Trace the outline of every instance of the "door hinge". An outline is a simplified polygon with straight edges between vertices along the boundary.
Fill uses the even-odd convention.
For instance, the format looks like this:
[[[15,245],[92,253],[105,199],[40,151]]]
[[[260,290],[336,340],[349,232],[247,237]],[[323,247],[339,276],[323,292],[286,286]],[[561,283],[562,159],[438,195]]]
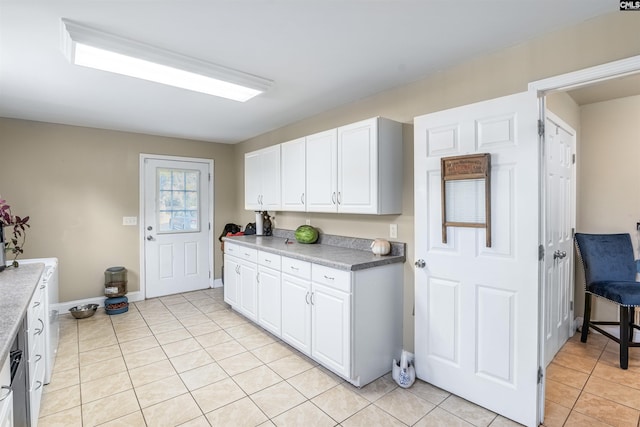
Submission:
[[[575,228],[572,228],[571,231],[571,235],[573,239],[575,236]]]
[[[208,180],[210,183],[211,179],[211,173],[209,173],[208,176]]]
[[[539,245],[538,252],[538,260],[540,261],[544,259],[544,255],[545,253],[543,245]]]
[[[211,229],[211,224],[209,221],[208,228],[210,231]]]
[[[538,134],[539,136],[543,136],[544,135],[545,127],[544,123],[542,120],[538,120]]]
[[[573,311],[574,307],[574,302],[572,301],[570,301],[570,310]]]
[[[543,376],[543,371],[541,366],[539,366],[537,376],[537,383],[540,384],[541,384]]]
[[[574,154],[572,154],[572,164],[575,164],[576,162],[576,155]]]
[[[211,277],[211,271],[209,271],[209,280]]]

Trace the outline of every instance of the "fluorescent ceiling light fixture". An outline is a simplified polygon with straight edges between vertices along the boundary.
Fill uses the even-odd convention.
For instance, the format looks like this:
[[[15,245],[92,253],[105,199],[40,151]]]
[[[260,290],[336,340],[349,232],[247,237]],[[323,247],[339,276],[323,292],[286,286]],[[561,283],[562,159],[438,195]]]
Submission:
[[[267,79],[208,62],[100,31],[62,18],[62,42],[63,50],[69,61],[74,64],[142,79],[207,94],[244,102],[268,90],[273,82]]]

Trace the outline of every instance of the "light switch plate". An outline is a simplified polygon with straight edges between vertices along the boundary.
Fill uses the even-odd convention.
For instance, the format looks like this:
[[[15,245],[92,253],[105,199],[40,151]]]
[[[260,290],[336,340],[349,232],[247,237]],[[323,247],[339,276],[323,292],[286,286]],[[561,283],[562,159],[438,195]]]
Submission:
[[[133,216],[134,217],[128,217],[124,216],[123,219],[122,224],[125,226],[136,226],[137,224],[137,217]]]
[[[397,238],[398,236],[398,228],[397,224],[390,224],[389,233],[389,237],[392,238]]]

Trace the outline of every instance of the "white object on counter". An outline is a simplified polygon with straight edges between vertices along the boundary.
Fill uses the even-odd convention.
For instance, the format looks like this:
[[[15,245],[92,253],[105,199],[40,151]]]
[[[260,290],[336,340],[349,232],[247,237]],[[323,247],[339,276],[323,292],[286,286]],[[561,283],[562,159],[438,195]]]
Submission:
[[[390,253],[391,249],[390,243],[387,240],[383,239],[375,239],[371,244],[371,248],[373,253],[376,255],[386,255]]]
[[[262,235],[264,234],[263,219],[263,215],[261,211],[256,211],[256,235]]]

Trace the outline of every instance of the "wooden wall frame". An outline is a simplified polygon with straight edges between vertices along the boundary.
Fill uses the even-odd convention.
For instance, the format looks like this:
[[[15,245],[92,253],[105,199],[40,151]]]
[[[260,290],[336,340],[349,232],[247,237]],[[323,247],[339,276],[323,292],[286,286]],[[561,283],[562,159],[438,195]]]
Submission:
[[[442,204],[442,242],[447,244],[447,227],[461,227],[486,228],[486,246],[491,248],[491,234],[490,159],[490,153],[476,154],[441,158],[441,182]],[[452,209],[447,213],[447,202],[463,205],[460,210],[465,212],[460,219]],[[457,181],[469,190],[464,190],[465,194],[454,199],[458,195],[452,194]],[[480,212],[476,203],[484,201],[484,209]],[[484,190],[484,198],[478,191],[474,192],[474,188]],[[478,215],[474,218],[466,218],[469,213]]]

